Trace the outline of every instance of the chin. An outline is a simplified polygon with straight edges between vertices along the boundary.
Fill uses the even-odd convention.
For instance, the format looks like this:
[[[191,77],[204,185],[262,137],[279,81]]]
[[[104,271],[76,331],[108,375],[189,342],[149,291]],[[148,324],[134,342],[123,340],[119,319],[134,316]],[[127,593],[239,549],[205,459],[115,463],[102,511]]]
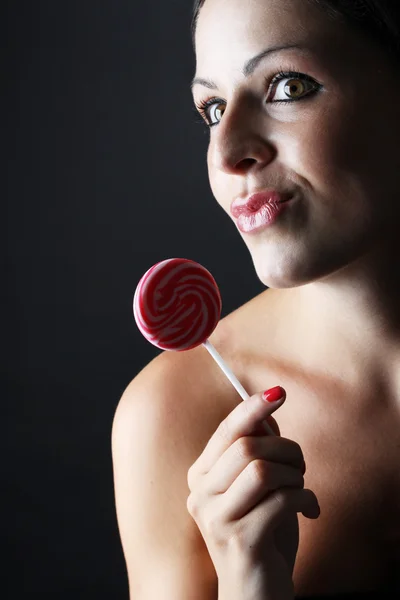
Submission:
[[[301,279],[294,277],[288,277],[286,273],[281,276],[276,276],[276,274],[266,273],[262,273],[260,274],[257,270],[257,275],[259,279],[267,288],[280,289],[284,289],[295,288],[306,284],[311,282],[308,280]]]
[[[298,269],[293,268],[293,265],[285,267],[283,264],[270,264],[270,261],[258,261],[253,259],[254,268],[259,279],[266,287],[280,289],[294,288],[309,282],[308,278],[301,275]]]

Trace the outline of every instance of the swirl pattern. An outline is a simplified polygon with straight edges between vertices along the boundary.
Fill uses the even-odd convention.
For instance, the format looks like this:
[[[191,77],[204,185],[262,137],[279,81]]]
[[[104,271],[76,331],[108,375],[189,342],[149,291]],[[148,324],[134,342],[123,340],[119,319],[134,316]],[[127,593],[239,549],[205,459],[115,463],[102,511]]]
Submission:
[[[219,322],[222,306],[220,293],[216,282],[210,272],[200,264],[187,259],[174,258],[165,260],[156,264],[147,271],[140,280],[135,292],[133,304],[134,316],[139,329],[146,339],[154,345],[164,350],[182,351],[191,349],[205,342]]]

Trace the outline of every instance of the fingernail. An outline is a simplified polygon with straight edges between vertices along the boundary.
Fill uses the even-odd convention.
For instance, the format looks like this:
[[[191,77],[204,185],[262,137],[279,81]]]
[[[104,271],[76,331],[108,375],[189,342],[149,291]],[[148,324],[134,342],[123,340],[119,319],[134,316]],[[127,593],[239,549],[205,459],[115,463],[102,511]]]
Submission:
[[[286,392],[285,391],[282,387],[278,386],[276,386],[264,392],[262,395],[263,400],[267,402],[275,402],[281,399],[286,396]]]

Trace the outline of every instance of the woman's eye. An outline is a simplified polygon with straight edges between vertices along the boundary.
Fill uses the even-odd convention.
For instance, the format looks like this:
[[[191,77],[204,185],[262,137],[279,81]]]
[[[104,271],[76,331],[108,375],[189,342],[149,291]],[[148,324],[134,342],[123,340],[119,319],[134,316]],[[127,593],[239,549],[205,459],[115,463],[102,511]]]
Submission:
[[[271,102],[287,102],[294,101],[303,97],[316,90],[317,86],[316,82],[307,77],[284,77],[286,78],[279,80],[275,86],[274,96]],[[279,93],[282,95],[279,97]],[[277,93],[278,97],[276,97]]]
[[[217,123],[220,121],[225,110],[225,104],[217,101],[207,106],[204,110],[204,114],[209,124],[212,125]]]
[[[292,71],[279,71],[270,83],[270,87],[273,91],[273,98],[269,93],[267,101],[273,103],[286,103],[300,100],[322,89],[323,86],[307,75]],[[209,127],[216,125],[220,122],[226,109],[226,103],[223,99],[214,97],[203,101],[196,105],[197,109]]]

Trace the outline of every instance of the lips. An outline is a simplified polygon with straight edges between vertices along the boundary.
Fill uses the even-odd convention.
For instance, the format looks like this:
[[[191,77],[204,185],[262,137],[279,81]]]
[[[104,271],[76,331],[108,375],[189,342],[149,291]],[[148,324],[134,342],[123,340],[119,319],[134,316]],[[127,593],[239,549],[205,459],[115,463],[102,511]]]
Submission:
[[[290,199],[291,194],[287,193],[280,193],[274,190],[269,190],[265,191],[259,192],[250,195],[246,198],[238,198],[233,201],[231,205],[231,213],[233,217],[237,219],[242,215],[249,216],[255,213],[263,206],[267,204],[275,207],[280,204]]]

